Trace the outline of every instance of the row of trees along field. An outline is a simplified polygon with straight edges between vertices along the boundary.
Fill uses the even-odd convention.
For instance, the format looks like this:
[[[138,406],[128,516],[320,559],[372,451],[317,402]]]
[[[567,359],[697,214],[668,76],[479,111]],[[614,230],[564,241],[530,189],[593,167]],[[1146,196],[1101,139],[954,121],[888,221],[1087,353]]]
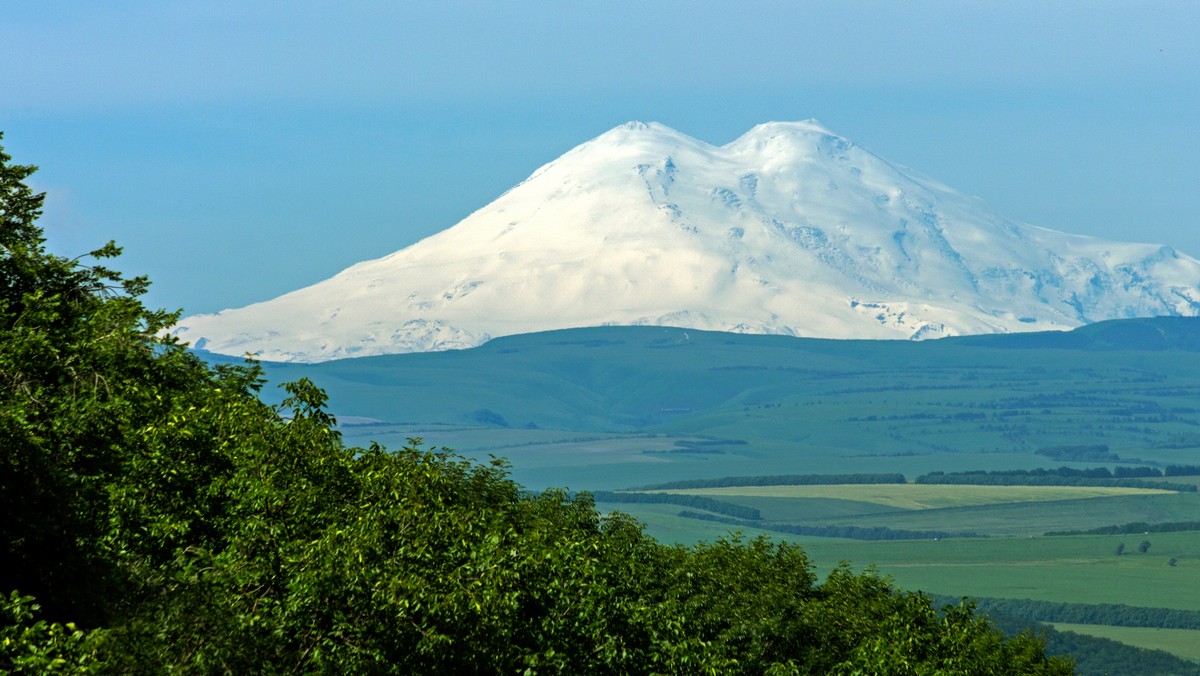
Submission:
[[[674,504],[726,515],[740,519],[751,520],[761,519],[761,513],[758,509],[735,504],[704,496],[681,494],[598,491],[592,491],[592,498],[598,502],[622,503],[633,504]]]
[[[946,538],[966,538],[987,537],[976,532],[928,530],[923,531],[896,529],[879,526],[823,525],[811,525],[749,520],[684,510],[677,513],[680,517],[726,524],[741,528],[750,528],[794,535],[866,540],[906,540],[917,539],[926,540]]]
[[[819,584],[802,549],[781,542],[733,539],[689,548],[660,545],[625,516],[599,517],[590,498],[553,491],[531,496],[510,480],[502,463],[479,465],[414,444],[396,451],[344,447],[320,390],[305,380],[286,385],[289,397],[279,408],[260,402],[261,372],[254,364],[210,367],[164,333],[176,316],[142,306],[147,279],[124,277],[106,265],[120,251],[111,243],[80,262],[48,253],[37,220],[44,200],[24,183],[33,170],[0,152],[0,507],[0,672],[209,673],[649,673],[1070,673],[1069,661],[1046,658],[1040,641],[1028,635],[1007,639],[964,604],[938,610],[927,597],[897,591],[884,577],[839,569]]]
[[[1049,652],[1056,654],[1071,654],[1076,656],[1075,672],[1080,676],[1110,676],[1116,674],[1169,674],[1173,676],[1200,676],[1200,664],[1170,654],[1160,650],[1140,648],[1113,640],[1069,631],[1060,631],[1050,625],[1008,615],[980,606],[976,611],[985,613],[994,624],[1009,633],[1016,634],[1032,629],[1042,637]]]
[[[1162,522],[1158,523],[1136,522],[1131,522],[1123,524],[1098,527],[1090,529],[1054,531],[1045,533],[1046,536],[1093,535],[1136,534],[1200,531],[1200,521],[1184,521],[1182,522]]]
[[[772,486],[777,485],[830,485],[853,484],[903,484],[907,481],[902,473],[855,473],[853,474],[805,474],[753,476],[732,476],[704,479],[681,480],[644,486],[630,490],[642,491],[657,490],[680,490],[725,487]]]
[[[1119,604],[1088,604],[1025,599],[978,598],[975,602],[979,611],[1041,622],[1054,622],[1118,626],[1187,629],[1200,629],[1200,611],[1165,608],[1142,607]],[[951,597],[937,597],[938,601],[949,603],[959,600]]]

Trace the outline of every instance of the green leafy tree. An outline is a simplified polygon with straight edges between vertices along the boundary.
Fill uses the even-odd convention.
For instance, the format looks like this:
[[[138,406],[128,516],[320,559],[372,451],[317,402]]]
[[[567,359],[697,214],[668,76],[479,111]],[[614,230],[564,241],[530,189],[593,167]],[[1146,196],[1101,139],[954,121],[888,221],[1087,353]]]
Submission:
[[[92,673],[96,665],[90,645],[99,635],[99,631],[84,632],[71,623],[63,624],[50,622],[34,617],[40,609],[31,596],[22,596],[14,591],[6,598],[0,598],[0,673],[25,674]]]
[[[256,409],[259,419],[270,411],[253,396],[260,384],[255,366],[212,369],[163,333],[177,315],[144,307],[138,298],[149,288],[145,277],[126,278],[102,264],[121,252],[112,242],[81,260],[61,257],[47,252],[42,231],[35,224],[44,200],[23,182],[36,168],[16,164],[0,148],[0,508],[7,517],[0,522],[0,577],[5,587],[34,595],[50,619],[93,625],[117,621],[143,588],[139,564],[154,568],[172,557],[178,548],[219,538],[219,494],[208,489],[228,468],[229,458],[218,448],[229,436],[206,436],[204,427],[239,407]]]

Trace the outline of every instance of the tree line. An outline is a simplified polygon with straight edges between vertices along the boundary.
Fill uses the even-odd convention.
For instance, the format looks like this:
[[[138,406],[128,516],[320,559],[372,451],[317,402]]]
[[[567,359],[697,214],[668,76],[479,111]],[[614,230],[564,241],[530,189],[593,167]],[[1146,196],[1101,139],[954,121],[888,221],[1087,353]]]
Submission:
[[[1121,457],[1111,452],[1109,446],[1105,444],[1095,444],[1093,445],[1063,445],[1038,448],[1035,453],[1039,455],[1043,455],[1059,461],[1086,462],[1121,462]]]
[[[974,598],[979,611],[985,613],[996,613],[1017,618],[1041,622],[1055,622],[1117,626],[1186,629],[1200,629],[1200,611],[1165,608],[1142,607],[1119,604],[1087,604],[1024,599],[984,598]],[[954,597],[938,596],[937,601],[943,603],[955,601]]]
[[[637,491],[759,486],[792,485],[884,484],[901,484],[906,483],[905,475],[898,473],[855,473],[851,474],[801,474],[754,476],[737,476],[703,479],[681,480],[650,485],[628,489]]]
[[[1183,521],[1181,522],[1164,522],[1160,523],[1134,522],[1118,525],[1113,525],[1081,530],[1068,530],[1047,532],[1044,536],[1100,535],[1135,534],[1171,532],[1200,531],[1200,521]]]
[[[794,535],[822,537],[836,537],[849,539],[872,540],[938,539],[945,538],[982,537],[988,536],[972,532],[952,532],[936,530],[927,530],[923,531],[896,529],[881,526],[867,527],[844,525],[808,525],[774,522],[745,520],[683,510],[678,513],[680,517],[689,518]]]
[[[718,500],[705,496],[681,494],[601,491],[591,491],[592,498],[597,502],[639,504],[673,504],[725,515],[745,520],[761,520],[761,513],[758,509]]]
[[[1114,674],[1158,674],[1176,676],[1200,676],[1200,665],[1165,652],[1132,646],[1113,640],[1070,631],[1057,630],[1050,625],[1006,615],[990,609],[986,614],[995,625],[1010,635],[1019,635],[1024,632],[1033,632],[1045,642],[1047,653],[1054,655],[1075,655],[1075,673],[1081,676],[1110,676]]]

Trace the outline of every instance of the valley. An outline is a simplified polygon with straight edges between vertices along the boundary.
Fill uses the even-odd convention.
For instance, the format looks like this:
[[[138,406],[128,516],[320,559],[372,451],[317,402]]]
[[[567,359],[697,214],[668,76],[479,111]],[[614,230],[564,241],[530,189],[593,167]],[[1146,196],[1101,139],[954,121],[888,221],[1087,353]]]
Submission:
[[[1085,614],[1102,603],[1146,609],[1148,627],[1113,624],[1111,616],[1091,616],[1091,622],[1050,622],[1054,630],[1109,639],[1140,648],[1163,651],[1199,663],[1194,647],[1200,638],[1200,622],[1186,628],[1174,628],[1161,609],[1193,612],[1200,621],[1200,534],[1195,532],[1049,536],[1045,533],[1064,528],[1089,529],[1098,524],[1192,521],[1191,528],[1200,528],[1200,496],[1191,492],[1149,491],[1145,489],[1032,486],[923,485],[910,483],[877,485],[755,486],[672,490],[671,494],[704,496],[761,512],[758,520],[734,519],[693,507],[611,501],[597,503],[601,513],[615,510],[633,514],[660,540],[685,543],[717,539],[736,529],[746,537],[761,535],[801,543],[820,574],[826,574],[843,561],[856,570],[876,569],[891,577],[902,589],[921,590],[951,603],[963,597],[1064,603]],[[936,538],[902,539],[860,539],[924,533],[931,529],[950,532]],[[1005,613],[1021,622],[1048,621],[1020,609]],[[802,534],[807,529],[848,532],[853,538]],[[970,533],[971,537],[955,537],[953,533]]]
[[[821,574],[844,561],[857,569],[875,565],[903,587],[940,595],[1200,611],[1200,533],[1184,532],[1050,536],[1046,533],[1137,523],[1200,522],[1200,494],[1189,489],[1200,477],[1170,471],[1195,464],[1200,450],[1200,320],[1163,318],[1099,323],[1065,333],[953,338],[925,342],[824,340],[738,335],[656,327],[604,327],[508,337],[470,350],[376,357],[311,364],[264,364],[272,383],[308,376],[327,390],[347,445],[399,447],[412,437],[481,461],[504,457],[514,478],[533,491],[555,486],[598,492],[598,510],[630,513],[662,542],[691,543],[719,538],[733,531],[800,542]],[[1150,472],[1149,485],[956,485],[915,483],[931,473],[1012,472],[1062,467],[1083,472],[1104,468],[1117,476]],[[885,473],[904,475],[899,484],[699,486],[728,477]],[[753,520],[675,504],[613,500],[620,492],[704,497],[758,513]],[[1127,627],[1100,624],[1066,630],[1102,635],[1116,632],[1127,644],[1160,646]],[[655,484],[691,481],[692,488],[654,488]]]

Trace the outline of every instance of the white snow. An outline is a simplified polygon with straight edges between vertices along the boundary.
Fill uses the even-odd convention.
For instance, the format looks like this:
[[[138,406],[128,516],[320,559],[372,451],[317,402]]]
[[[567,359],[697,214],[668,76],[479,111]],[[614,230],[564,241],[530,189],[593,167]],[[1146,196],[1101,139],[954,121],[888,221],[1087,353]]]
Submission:
[[[503,335],[581,326],[646,324],[814,337],[919,339],[958,334],[1063,329],[1108,318],[1200,314],[1200,262],[1164,246],[1110,242],[1014,222],[989,211],[983,202],[879,157],[811,121],[761,124],[725,146],[713,146],[656,123],[627,123],[573,149],[453,227],[385,257],[356,264],[328,280],[263,303],[183,319],[176,331],[182,338],[220,354],[256,353],[261,359],[310,362],[353,356],[466,348]]]

